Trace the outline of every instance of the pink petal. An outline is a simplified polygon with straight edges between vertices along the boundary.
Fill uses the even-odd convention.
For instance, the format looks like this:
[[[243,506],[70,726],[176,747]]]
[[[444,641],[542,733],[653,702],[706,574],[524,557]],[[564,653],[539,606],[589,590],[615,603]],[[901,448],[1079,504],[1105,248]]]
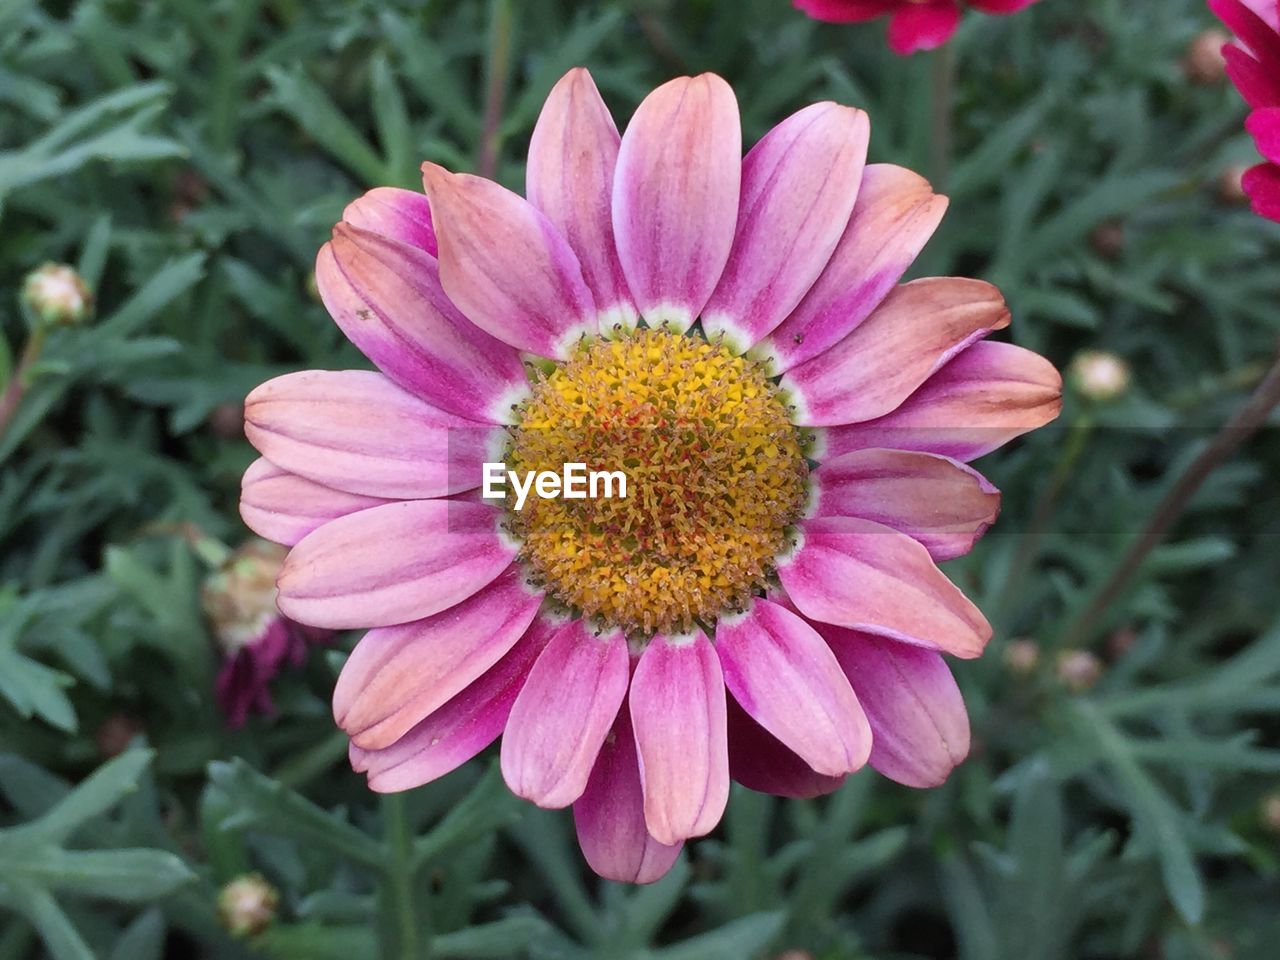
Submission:
[[[530,140],[527,169],[527,198],[562,233],[581,263],[583,275],[599,313],[599,328],[606,335],[616,326],[629,330],[636,326],[638,315],[618,258],[611,217],[613,182],[620,142],[618,131],[587,69],[576,68],[568,72],[551,91]]]
[[[728,702],[727,721],[730,772],[733,780],[754,791],[791,798],[806,799],[831,793],[845,781],[845,776],[827,777],[819,774],[755,721],[736,701],[730,698]]]
[[[437,407],[474,420],[499,423],[510,422],[512,405],[528,393],[528,378],[516,351],[482,331],[461,315],[441,289],[435,259],[422,250],[340,223],[317,257],[316,284],[327,309],[348,338],[394,382]]]
[[[775,126],[748,154],[742,166],[741,202],[733,248],[720,282],[703,312],[703,327],[710,339],[722,336],[740,353],[774,329],[799,304],[830,259],[848,223],[861,183],[869,136],[869,123],[865,112],[828,102],[808,106]]]
[[[368,775],[369,788],[377,792],[396,792],[416,787],[444,776],[474,757],[496,740],[506,723],[512,705],[534,662],[554,633],[562,626],[561,622],[540,615],[508,652],[482,676],[424,719],[397,741],[384,749],[365,750],[352,744],[349,751],[353,768]]]
[[[688,330],[709,300],[729,258],[738,215],[741,180],[741,133],[737,103],[729,84],[714,74],[674,79],[650,93],[637,109],[623,137],[614,180],[612,214],[620,261],[639,310],[652,327],[667,325],[678,331]]]
[[[367,192],[344,209],[342,220],[351,226],[419,249],[434,257],[438,251],[429,202],[424,194],[399,188],[377,187]]]
[[[935,49],[948,41],[959,25],[961,12],[956,0],[908,0],[891,18],[888,34],[889,47],[898,55],[907,55],[918,51]]]
[[[943,658],[939,654],[896,641],[836,627],[822,626],[821,630],[846,673],[870,721],[874,736],[870,762],[880,773],[904,785],[921,788],[939,786],[970,751],[970,730],[968,717],[961,693]]]
[[[736,700],[757,722],[820,774],[839,777],[861,767],[869,757],[871,733],[865,715],[829,648],[813,628],[795,614],[770,601],[758,599],[746,614],[720,618],[716,633],[716,649],[722,665],[725,683]]]
[[[649,833],[661,843],[673,845],[689,837],[705,835],[717,825],[728,801],[729,777],[725,722],[725,690],[719,662],[710,641],[700,630],[690,635],[673,637],[655,636],[642,654],[633,677],[629,700],[639,757],[644,796],[644,813]]]
[[[845,23],[864,22],[881,16],[897,7],[904,0],[793,0],[793,5],[813,18],[835,23]]]
[[[349,753],[353,769],[367,774],[369,788],[379,793],[396,792],[413,788],[443,777],[480,753],[499,737],[506,724],[511,708],[535,661],[552,637],[564,624],[563,618],[540,613],[512,648],[482,676],[428,716],[392,745],[381,750],[365,750],[352,744]]]
[[[948,204],[947,198],[933,193],[926,179],[897,165],[879,164],[866,167],[850,221],[826,268],[797,308],[752,352],[766,361],[775,373],[780,373],[827,350],[861,324],[884,299],[910,267],[939,224]]]
[[[326,486],[349,493],[396,499],[421,499],[444,496],[480,486],[484,461],[497,460],[503,438],[501,428],[468,420],[440,410],[401,389],[379,373],[366,371],[303,371],[276,377],[253,390],[245,400],[245,433],[250,443],[277,466]]]
[[[1270,220],[1280,222],[1280,167],[1272,164],[1260,164],[1247,170],[1242,180],[1242,186],[1252,202],[1252,209],[1258,215]]]
[[[514,793],[547,809],[568,806],[582,795],[599,752],[615,720],[628,688],[629,658],[626,639],[620,631],[610,630],[596,637],[587,623],[576,619],[561,629],[552,639],[532,669],[512,709],[501,747],[501,768],[507,784]]]
[[[1022,10],[1039,0],[969,0],[970,4],[977,9],[992,15],[1008,15]]]
[[[630,883],[651,883],[665,875],[675,863],[683,844],[662,845],[646,829],[643,792],[629,711],[624,704],[600,750],[584,792],[572,806],[579,843],[585,859],[595,872],[606,879]]]
[[[240,514],[248,528],[266,539],[291,547],[313,530],[333,519],[389,502],[385,499],[342,492],[282,470],[264,458],[258,458],[246,471],[242,479]]]
[[[1253,137],[1258,150],[1269,161],[1280,162],[1280,107],[1256,110],[1246,119],[1246,128]]]
[[[297,622],[336,629],[395,625],[425,618],[457,604],[494,580],[513,561],[518,548],[498,530],[504,513],[485,504],[460,501],[428,500],[389,503],[333,520],[303,538],[288,555],[278,581],[280,611]]]
[[[1226,71],[1233,84],[1250,107],[1257,109],[1280,107],[1280,73],[1258,60],[1247,51],[1234,44],[1229,44],[1222,49],[1226,62]]]
[[[452,174],[433,163],[423,164],[424,183],[432,206],[440,249],[440,280],[451,301],[477,326],[507,344],[543,357],[567,359],[576,343],[585,335],[597,333],[596,309],[576,255],[548,218],[520,196],[487,179],[463,174]]]
[[[1277,82],[1275,71],[1280,62],[1280,35],[1277,31],[1277,17],[1274,10],[1269,18],[1260,15],[1257,11],[1236,0],[1209,0],[1208,5],[1214,14],[1233,32],[1249,53],[1259,61],[1270,78],[1270,85],[1274,87]],[[1253,106],[1273,106],[1278,104],[1264,103]]]
[[[368,631],[358,644],[344,666],[333,692],[334,719],[358,747],[374,750],[388,747],[484,674],[511,649],[532,621],[542,600],[541,593],[527,586],[519,565],[512,565],[491,583],[468,598],[442,612],[415,622]]]
[[[782,586],[801,613],[813,620],[850,627],[970,658],[980,655],[993,630],[981,613],[937,568],[924,547],[907,536],[870,521],[844,516],[801,521],[801,545],[777,567]]]
[[[1000,493],[977,472],[953,460],[929,454],[879,449],[852,452],[824,463],[811,475],[816,502],[809,515],[817,517],[844,516],[871,520],[906,534],[924,545],[936,562],[964,555],[995,520],[1000,506]]]
[[[1009,325],[1009,313],[1000,292],[988,282],[955,278],[929,278],[899,286],[869,318],[833,347],[784,374],[780,386],[798,407],[794,422],[814,426],[867,421],[893,411],[951,357],[989,332]]]
[[[1056,419],[1061,409],[1062,379],[1057,370],[1044,358],[1024,348],[997,342],[980,342],[968,348],[934,375],[895,411],[872,421],[830,428],[820,433],[819,450],[814,453],[822,460],[832,459],[854,450],[881,447],[928,452],[966,462],[984,455],[1015,438]]]

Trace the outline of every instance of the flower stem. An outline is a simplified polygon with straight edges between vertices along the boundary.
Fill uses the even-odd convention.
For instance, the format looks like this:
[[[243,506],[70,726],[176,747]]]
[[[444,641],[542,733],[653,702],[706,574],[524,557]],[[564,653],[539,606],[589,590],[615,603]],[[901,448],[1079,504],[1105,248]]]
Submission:
[[[384,960],[427,960],[430,956],[425,889],[415,883],[415,872],[412,862],[412,841],[403,794],[384,795],[382,805],[386,856],[380,896],[381,928],[380,957]],[[423,900],[422,909],[415,909],[417,900]]]
[[[38,360],[42,351],[48,327],[42,323],[34,326],[26,343],[19,363],[12,373],[12,377],[0,395],[0,436],[2,436],[19,405],[26,388],[26,382],[31,368]]]
[[[1071,428],[1050,481],[1038,499],[1025,534],[1021,537],[996,606],[997,613],[1003,617],[1008,611],[1027,571],[1035,559],[1060,497],[1070,476],[1086,446],[1095,424],[1091,414],[1085,413]]]
[[[510,69],[513,29],[513,14],[510,0],[492,0],[490,20],[490,33],[487,66],[487,87],[483,127],[477,164],[477,175],[492,179],[498,168],[503,137],[501,127]]]
[[[1159,542],[1190,500],[1216,468],[1228,460],[1266,421],[1271,412],[1280,404],[1280,354],[1248,401],[1218,432],[1207,446],[1190,464],[1162,499],[1143,528],[1084,611],[1074,619],[1064,632],[1062,647],[1078,645],[1085,640],[1100,618],[1124,592],[1148,555]]]
[[[930,118],[931,132],[929,150],[929,169],[932,186],[937,190],[944,190],[949,176],[952,151],[955,89],[956,56],[953,43],[946,43],[931,54],[931,113]]]

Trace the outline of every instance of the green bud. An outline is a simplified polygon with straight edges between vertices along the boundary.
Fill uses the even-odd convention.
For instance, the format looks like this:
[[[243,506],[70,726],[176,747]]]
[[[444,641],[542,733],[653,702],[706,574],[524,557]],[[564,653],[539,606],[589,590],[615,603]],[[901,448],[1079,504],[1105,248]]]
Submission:
[[[67,265],[49,262],[29,273],[24,281],[21,293],[22,302],[42,325],[76,325],[85,321],[93,310],[93,295],[85,281],[74,268]]]

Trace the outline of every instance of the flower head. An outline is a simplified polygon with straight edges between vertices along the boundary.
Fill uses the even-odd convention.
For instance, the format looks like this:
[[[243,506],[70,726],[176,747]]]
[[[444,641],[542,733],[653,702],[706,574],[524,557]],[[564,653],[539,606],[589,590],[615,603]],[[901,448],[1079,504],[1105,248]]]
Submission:
[[[21,295],[22,300],[40,322],[49,325],[75,325],[84,321],[92,311],[93,303],[92,293],[85,281],[72,266],[49,262],[29,273],[24,280]]]
[[[279,906],[279,893],[261,874],[251,873],[234,878],[220,889],[217,901],[218,915],[224,927],[235,937],[250,937],[261,933],[274,922]]]
[[[796,7],[816,19],[837,23],[851,23],[868,21],[889,15],[888,43],[894,52],[903,55],[936,48],[950,40],[959,25],[964,7],[969,6],[989,14],[1005,15],[1017,12],[1033,4],[1038,0],[792,0]]]
[[[999,493],[967,463],[1058,415],[1062,379],[1045,359],[1012,344],[979,342],[1010,320],[1003,299],[991,284],[949,277],[898,283],[939,222],[946,204],[921,177],[897,166],[864,164],[870,128],[862,111],[822,102],[783,120],[742,159],[737,100],[719,76],[675,79],[647,96],[621,138],[587,71],[574,69],[551,92],[530,142],[527,200],[489,181],[425,165],[425,194],[377,188],[351,204],[318,257],[317,286],[335,321],[380,370],[293,373],[263,384],[246,399],[246,435],[263,456],[244,477],[241,515],[259,534],[292,546],[279,581],[281,611],[324,628],[368,627],[335,687],[334,716],[352,738],[351,759],[376,791],[404,790],[446,774],[502,736],[501,768],[512,791],[544,807],[572,807],[586,860],[607,878],[651,882],[670,868],[684,840],[715,828],[731,782],[792,797],[825,793],[864,763],[915,787],[939,784],[968,751],[968,716],[943,655],[978,657],[992,628],[935,563],[965,553],[996,517]],[[487,499],[477,495],[485,462],[531,477],[572,464],[622,472],[632,483],[626,497]]]
[[[1132,375],[1128,363],[1116,354],[1106,351],[1089,349],[1079,352],[1072,361],[1068,371],[1068,378],[1085,398],[1094,402],[1107,403],[1120,397],[1128,390]]]
[[[1227,73],[1253,111],[1245,122],[1266,162],[1253,167],[1242,178],[1243,188],[1252,200],[1254,212],[1265,218],[1280,222],[1280,0],[1209,0],[1209,6],[1235,35],[1237,40],[1224,49]]]
[[[285,666],[301,664],[309,643],[326,643],[330,632],[304,626],[281,616],[276,605],[276,580],[287,551],[275,544],[253,539],[232,553],[222,567],[208,578],[202,590],[202,605],[225,661],[215,682],[215,696],[230,728],[242,727],[250,713],[272,714],[274,708],[269,686]]]

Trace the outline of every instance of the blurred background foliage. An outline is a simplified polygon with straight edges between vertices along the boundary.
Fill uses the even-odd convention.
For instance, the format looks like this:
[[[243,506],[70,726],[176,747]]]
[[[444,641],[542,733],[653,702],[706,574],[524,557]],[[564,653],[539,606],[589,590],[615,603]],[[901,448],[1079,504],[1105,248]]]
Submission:
[[[1213,22],[1199,0],[1048,0],[1013,18],[970,17],[947,54],[898,59],[884,49],[881,27],[819,26],[778,0],[323,0],[0,0],[0,381],[9,377],[27,332],[17,296],[24,274],[49,259],[76,264],[98,301],[92,322],[53,331],[16,414],[0,436],[0,959],[392,958],[380,944],[417,939],[436,957],[749,958],[1270,958],[1280,932],[1280,484],[1280,439],[1265,430],[1212,476],[1127,589],[1096,616],[1086,613],[1160,497],[1264,373],[1280,333],[1280,231],[1239,206],[1234,168],[1252,157],[1234,91],[1187,68],[1188,49]],[[1000,283],[1015,313],[1012,337],[1067,366],[1082,348],[1112,351],[1133,370],[1129,389],[1106,403],[1070,389],[1062,420],[982,463],[1006,496],[997,530],[949,571],[994,619],[997,636],[983,660],[956,665],[975,726],[975,754],[941,790],[910,792],[864,771],[829,799],[797,803],[737,792],[724,824],[654,887],[628,889],[590,877],[573,845],[570,819],[510,799],[487,758],[399,800],[378,800],[349,769],[326,702],[346,647],[320,653],[277,686],[278,716],[229,733],[212,703],[218,656],[200,616],[201,537],[239,542],[238,478],[253,455],[239,433],[239,400],[256,383],[292,369],[360,366],[312,292],[312,259],[344,204],[371,184],[415,185],[424,158],[464,170],[491,163],[502,182],[521,188],[523,149],[547,90],[573,64],[588,64],[621,123],[649,88],[678,72],[717,70],[737,88],[748,142],[803,103],[830,97],[871,112],[873,158],[929,171],[953,205],[917,272],[979,275]],[[234,936],[218,920],[217,891],[245,874],[277,890],[274,922]],[[933,103],[950,88],[955,115],[948,133]]]

